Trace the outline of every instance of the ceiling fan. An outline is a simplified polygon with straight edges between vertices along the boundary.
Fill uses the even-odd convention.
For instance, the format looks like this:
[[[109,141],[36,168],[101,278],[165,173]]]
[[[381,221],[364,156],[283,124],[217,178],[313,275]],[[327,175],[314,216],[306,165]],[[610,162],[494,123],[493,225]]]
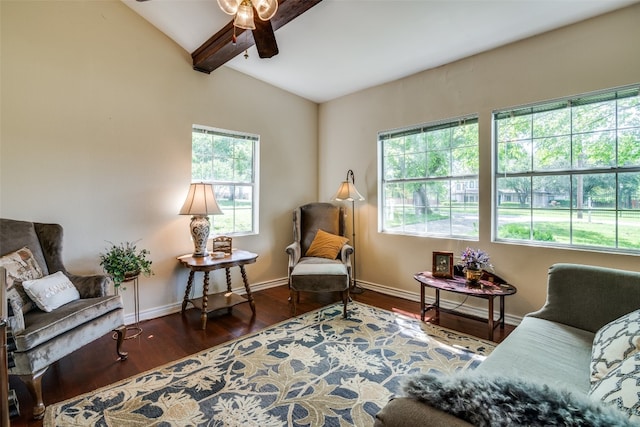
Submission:
[[[279,53],[274,31],[286,24],[323,0],[217,0],[219,7],[226,13],[236,17],[192,53],[193,66],[195,70],[210,73],[217,68],[255,44],[260,58],[271,58]],[[236,37],[248,29],[252,30],[253,39],[244,37],[240,38]],[[141,3],[149,0],[136,0]]]
[[[245,30],[251,29],[253,33],[254,39],[260,58],[269,58],[278,54],[279,52],[274,33],[270,20],[276,13],[278,9],[278,0],[216,0],[222,11],[235,17],[233,22],[234,30],[232,41],[235,45],[237,42],[235,28],[239,28]]]

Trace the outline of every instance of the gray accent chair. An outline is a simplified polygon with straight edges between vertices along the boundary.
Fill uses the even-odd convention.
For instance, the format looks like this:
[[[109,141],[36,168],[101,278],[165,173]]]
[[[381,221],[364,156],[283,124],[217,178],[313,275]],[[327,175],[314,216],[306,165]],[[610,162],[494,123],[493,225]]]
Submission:
[[[34,401],[33,416],[37,419],[44,417],[45,406],[43,400],[41,379],[48,367],[65,356],[112,331],[116,332],[116,351],[121,360],[126,359],[127,354],[120,349],[126,334],[124,322],[124,311],[121,295],[108,295],[108,278],[102,275],[80,276],[69,273],[63,265],[62,254],[63,228],[57,224],[47,224],[5,219],[0,219],[0,255],[5,255],[25,247],[28,247],[45,275],[61,271],[65,274],[79,291],[80,299],[66,304],[50,312],[41,311],[37,307],[24,314],[25,329],[14,334],[16,349],[13,355],[15,366],[9,369],[9,374],[19,376],[26,385]]]
[[[290,290],[290,299],[292,303],[294,315],[296,311],[296,305],[299,301],[301,291],[306,292],[341,292],[344,307],[342,316],[347,317],[347,306],[349,298],[349,285],[351,281],[351,256],[354,252],[353,247],[348,244],[344,244],[335,260],[325,258],[304,256],[312,243],[318,230],[322,230],[335,235],[344,236],[344,208],[328,203],[310,203],[299,207],[293,211],[293,226],[294,242],[287,246],[286,251],[289,256],[288,271],[288,282]]]

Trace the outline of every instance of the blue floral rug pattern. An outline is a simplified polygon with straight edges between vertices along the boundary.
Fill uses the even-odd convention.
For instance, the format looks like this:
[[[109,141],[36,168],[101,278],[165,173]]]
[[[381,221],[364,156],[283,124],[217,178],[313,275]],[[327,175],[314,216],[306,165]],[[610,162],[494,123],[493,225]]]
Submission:
[[[407,316],[355,302],[349,304],[349,319],[343,319],[340,303],[300,316],[172,363],[66,401],[48,406],[43,426],[81,425],[102,426],[261,426],[321,426],[372,425],[376,414],[401,388],[401,381],[408,375],[419,373],[450,373],[474,368],[495,348],[492,343],[422,322]]]

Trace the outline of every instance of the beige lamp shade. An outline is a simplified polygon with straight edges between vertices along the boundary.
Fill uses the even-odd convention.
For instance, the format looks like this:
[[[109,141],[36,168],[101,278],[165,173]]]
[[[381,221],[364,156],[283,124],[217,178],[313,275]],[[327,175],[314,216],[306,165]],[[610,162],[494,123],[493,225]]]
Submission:
[[[226,13],[230,15],[235,15],[234,22],[234,26],[243,29],[255,29],[254,18],[254,7],[259,17],[262,21],[267,21],[273,17],[277,11],[278,7],[278,0],[218,0],[219,7]]]
[[[231,15],[235,15],[236,14],[241,1],[242,0],[218,0],[218,4],[221,9],[227,14]]]
[[[354,184],[348,181],[343,181],[333,199],[339,201],[361,201],[365,200],[363,196],[359,193]]]
[[[223,213],[216,201],[212,184],[204,183],[192,183],[185,201],[179,213],[182,215],[210,215],[223,214]]]
[[[250,29],[252,30],[256,28],[254,23],[253,8],[252,3],[248,0],[243,0],[239,7],[236,15],[234,21],[234,26],[244,29]]]
[[[266,21],[272,18],[275,14],[278,8],[278,0],[251,0],[252,3],[256,10],[259,17],[262,21]]]

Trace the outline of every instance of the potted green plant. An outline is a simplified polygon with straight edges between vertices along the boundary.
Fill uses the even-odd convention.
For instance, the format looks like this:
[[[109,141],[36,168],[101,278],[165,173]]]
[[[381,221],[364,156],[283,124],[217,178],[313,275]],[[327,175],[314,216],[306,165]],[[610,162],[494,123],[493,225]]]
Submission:
[[[109,242],[111,245],[106,252],[100,254],[100,264],[113,281],[117,289],[122,283],[141,274],[148,276],[154,273],[151,268],[152,261],[146,258],[151,253],[146,249],[137,249],[136,242],[124,242],[117,245]]]

